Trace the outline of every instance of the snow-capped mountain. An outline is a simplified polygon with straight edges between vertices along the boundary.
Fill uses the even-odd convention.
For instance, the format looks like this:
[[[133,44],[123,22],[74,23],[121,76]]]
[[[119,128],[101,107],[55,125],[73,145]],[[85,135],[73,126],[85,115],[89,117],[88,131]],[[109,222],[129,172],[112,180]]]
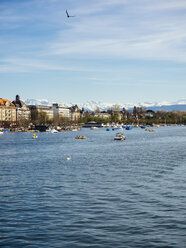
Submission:
[[[101,112],[102,111],[107,110],[107,109],[111,109],[115,103],[106,103],[93,101],[89,101],[85,103],[71,103],[73,102],[67,103],[58,103],[61,105],[65,107],[70,107],[77,104],[80,109],[83,108],[86,110],[91,111],[93,111],[99,108]],[[50,106],[55,102],[50,102],[46,99],[38,100],[40,99],[26,99],[24,102],[28,105],[41,105]],[[125,109],[131,108],[135,105],[133,104],[123,104],[119,103],[121,104],[116,104],[120,106],[120,108],[127,108]]]
[[[28,105],[42,105],[49,106],[52,104],[46,99],[40,99],[42,100],[34,99],[26,99],[24,102]]]
[[[181,99],[179,100],[171,103],[166,101],[153,103],[146,102],[142,103],[140,103],[140,107],[141,106],[145,107],[154,111],[162,110],[169,111],[186,111],[186,99]]]
[[[156,103],[151,102],[133,103],[118,103],[116,104],[120,106],[121,109],[124,108],[129,110],[133,108],[135,106],[141,106],[155,111],[159,110],[174,111],[172,110],[179,111],[186,111],[186,99],[182,99],[171,103],[166,101],[160,102],[154,102]],[[77,104],[79,108],[83,108],[86,110],[90,111],[94,111],[99,108],[100,111],[104,111],[112,108],[116,103],[107,103],[96,101],[89,101],[85,103],[71,103],[73,102],[67,103],[60,103],[61,105],[65,107],[69,107]],[[38,100],[40,99],[29,99],[25,100],[25,102],[27,105],[40,105],[51,106],[52,104],[52,102],[50,102],[46,99]]]

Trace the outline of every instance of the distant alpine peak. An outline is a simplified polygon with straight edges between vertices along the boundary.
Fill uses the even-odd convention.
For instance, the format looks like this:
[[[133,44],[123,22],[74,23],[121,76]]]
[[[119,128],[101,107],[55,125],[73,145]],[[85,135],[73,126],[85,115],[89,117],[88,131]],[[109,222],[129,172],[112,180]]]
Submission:
[[[94,111],[97,109],[99,109],[101,111],[105,111],[114,107],[114,105],[118,105],[120,108],[121,109],[123,108],[128,109],[132,109],[134,106],[139,107],[151,108],[153,111],[153,109],[157,110],[162,108],[160,107],[164,107],[167,110],[171,111],[171,109],[174,110],[186,110],[185,105],[186,107],[186,99],[181,99],[171,103],[167,101],[157,102],[143,102],[135,104],[136,103],[124,103],[126,104],[120,103],[106,103],[98,101],[88,101],[84,103],[71,103],[73,102],[65,103],[59,103],[61,106],[66,107],[70,107],[74,105],[78,105],[79,108],[83,108],[86,110],[90,111]],[[24,102],[28,105],[41,105],[50,106],[55,102],[50,102],[46,99],[28,99]]]
[[[25,102],[27,105],[43,105],[47,106],[51,105],[49,101],[46,99],[39,99],[41,100],[35,99],[26,99]]]

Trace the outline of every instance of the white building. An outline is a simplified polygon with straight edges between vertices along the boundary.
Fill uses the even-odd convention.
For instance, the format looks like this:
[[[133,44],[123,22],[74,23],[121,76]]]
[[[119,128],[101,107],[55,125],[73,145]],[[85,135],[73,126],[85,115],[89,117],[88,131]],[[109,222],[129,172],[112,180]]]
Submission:
[[[111,117],[111,114],[110,114],[106,112],[101,112],[99,113],[94,113],[94,117],[97,117],[106,119]]]
[[[37,110],[38,112],[42,112],[46,113],[49,119],[52,120],[54,116],[53,114],[53,110],[52,106],[38,105],[29,105],[30,110]]]
[[[53,112],[54,117],[65,118],[71,118],[71,112],[69,108],[63,107],[61,104],[55,103],[52,105],[53,111]]]

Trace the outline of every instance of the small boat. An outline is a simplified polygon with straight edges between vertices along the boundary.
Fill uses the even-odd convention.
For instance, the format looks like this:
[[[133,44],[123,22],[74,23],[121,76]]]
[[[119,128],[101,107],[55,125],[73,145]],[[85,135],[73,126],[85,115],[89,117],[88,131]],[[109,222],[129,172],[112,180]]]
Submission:
[[[3,131],[2,129],[3,133],[9,133],[11,131],[7,129],[3,129]]]
[[[86,139],[86,136],[76,136],[75,139]]]
[[[3,135],[5,133],[2,131],[0,131],[0,135]]]
[[[141,126],[142,129],[145,129],[147,127],[145,126]]]
[[[59,132],[55,129],[53,129],[52,128],[51,133],[56,134],[54,133],[58,133]]]
[[[94,126],[89,129],[93,130],[97,130],[98,128],[99,127],[94,127]]]
[[[151,129],[145,129],[145,131],[151,132],[155,132],[155,130]]]
[[[110,128],[106,128],[106,131],[110,131],[111,129]]]
[[[133,129],[132,128],[131,126],[128,126],[124,129],[129,130]]]
[[[112,128],[113,132],[115,130],[121,130],[123,128],[121,127],[114,127]]]
[[[39,137],[34,133],[32,137],[33,139],[37,139]]]
[[[117,133],[114,139],[115,140],[125,140],[126,138],[124,134],[122,133]]]
[[[28,129],[24,131],[32,133],[36,131],[37,130],[30,130]]]

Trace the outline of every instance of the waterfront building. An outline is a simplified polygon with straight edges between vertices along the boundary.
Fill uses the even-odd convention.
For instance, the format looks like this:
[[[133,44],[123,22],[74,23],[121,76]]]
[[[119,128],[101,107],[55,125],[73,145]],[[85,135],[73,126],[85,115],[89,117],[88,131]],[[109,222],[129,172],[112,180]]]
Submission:
[[[31,113],[30,110],[26,104],[21,100],[19,95],[16,95],[16,99],[12,102],[16,108],[16,119],[17,121],[26,120],[30,120]]]
[[[128,113],[126,109],[124,107],[121,112],[122,118],[126,121],[128,118]]]
[[[81,112],[76,104],[75,106],[73,106],[69,108],[70,110],[71,116],[71,120],[74,121],[78,121],[81,116]]]
[[[98,113],[94,113],[93,116],[95,117],[104,118],[102,119],[107,119],[111,117],[111,114],[110,114],[106,112],[96,112]]]
[[[54,117],[63,118],[69,118],[70,120],[71,116],[71,112],[70,109],[62,106],[62,104],[54,103],[52,106],[53,111],[53,115]]]
[[[148,119],[152,119],[154,117],[155,113],[153,110],[147,110],[145,114],[146,118]]]
[[[9,100],[0,98],[0,121],[2,124],[5,123],[12,122],[10,123],[15,123],[16,121],[16,108],[14,104],[10,101]]]
[[[46,113],[48,117],[50,120],[53,119],[54,115],[53,114],[53,110],[52,106],[40,105],[29,105],[29,109],[32,110],[37,110],[38,112],[42,112]]]

